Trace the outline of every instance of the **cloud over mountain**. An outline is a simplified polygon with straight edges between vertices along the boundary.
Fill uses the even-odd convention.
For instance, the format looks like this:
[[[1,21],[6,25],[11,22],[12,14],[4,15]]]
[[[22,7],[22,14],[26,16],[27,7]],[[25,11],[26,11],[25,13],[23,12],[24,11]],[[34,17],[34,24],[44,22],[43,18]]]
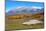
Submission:
[[[17,7],[13,10],[11,10],[7,13],[10,15],[12,15],[18,13],[24,13],[22,12],[27,13],[31,13],[35,14],[33,13],[43,12],[44,8],[40,7],[28,6],[21,6]]]

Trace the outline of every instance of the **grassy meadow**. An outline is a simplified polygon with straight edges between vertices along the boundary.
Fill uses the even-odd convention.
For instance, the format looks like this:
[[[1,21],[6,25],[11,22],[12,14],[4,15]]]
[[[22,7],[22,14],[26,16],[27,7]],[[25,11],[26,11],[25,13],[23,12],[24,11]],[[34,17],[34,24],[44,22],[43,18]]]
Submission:
[[[42,15],[44,14],[40,15],[42,14],[37,13],[39,14],[29,15],[31,16],[25,15],[25,17],[22,16],[22,19],[20,15],[17,19],[16,16],[10,17],[12,16],[6,16],[6,30],[20,30],[31,29],[39,29],[44,28],[44,22],[42,23],[34,24],[30,25],[22,24],[23,22],[28,21],[32,19],[38,19],[39,21],[43,19],[44,20]],[[43,18],[40,18],[41,17]]]

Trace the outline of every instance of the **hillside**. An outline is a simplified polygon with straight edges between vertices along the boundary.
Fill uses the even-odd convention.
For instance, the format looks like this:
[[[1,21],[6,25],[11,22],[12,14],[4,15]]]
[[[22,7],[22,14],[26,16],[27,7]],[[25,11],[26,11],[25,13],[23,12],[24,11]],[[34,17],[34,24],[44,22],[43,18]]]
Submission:
[[[17,29],[17,30],[20,29],[27,29],[39,28],[43,28],[43,24],[38,24],[27,26],[29,25],[24,25],[21,23],[28,21],[32,19],[34,19],[43,20],[44,22],[43,13],[38,13],[33,15],[31,14],[27,15],[29,14],[22,15],[18,16],[20,15],[12,16],[6,16],[6,30]],[[41,18],[42,19],[40,19],[40,18]],[[36,26],[37,26],[37,27],[36,28]],[[31,28],[31,27],[32,27],[33,28]]]
[[[34,19],[38,19],[36,18],[41,19],[39,18],[43,17],[43,13],[39,13],[31,15],[33,14],[30,13],[25,13],[16,15],[8,16],[7,17],[7,18],[12,20],[13,19],[24,19],[25,18],[26,19],[28,18],[31,19],[29,18]]]
[[[44,18],[44,13],[38,13],[36,14],[31,16],[33,20],[34,19],[39,19],[40,20]]]

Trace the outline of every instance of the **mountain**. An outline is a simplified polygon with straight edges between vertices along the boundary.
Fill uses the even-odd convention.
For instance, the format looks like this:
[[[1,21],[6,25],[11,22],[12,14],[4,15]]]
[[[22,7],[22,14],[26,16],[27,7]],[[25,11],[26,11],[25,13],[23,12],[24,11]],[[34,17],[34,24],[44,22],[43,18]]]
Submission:
[[[37,9],[34,11],[35,10],[31,10],[29,11],[33,14],[37,13],[41,13],[44,12],[44,8],[40,8],[42,9]]]
[[[16,7],[16,9],[12,10],[11,10],[7,13],[5,14],[10,15],[14,15],[18,14],[29,13],[35,14],[36,13],[40,13],[44,11],[44,8],[34,8],[30,6],[25,6],[21,7]]]
[[[31,16],[31,18],[36,19],[43,20],[44,18],[44,12],[40,13],[38,13]]]

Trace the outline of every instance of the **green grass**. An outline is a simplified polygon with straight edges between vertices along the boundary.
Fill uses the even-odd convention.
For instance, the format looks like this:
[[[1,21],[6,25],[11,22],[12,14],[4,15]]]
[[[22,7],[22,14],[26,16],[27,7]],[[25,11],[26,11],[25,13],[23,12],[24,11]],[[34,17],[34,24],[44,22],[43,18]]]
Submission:
[[[43,24],[36,24],[32,25],[34,24],[30,25],[30,26],[25,24],[25,25],[22,24],[23,20],[18,20],[14,21],[10,21],[6,22],[6,30],[18,30],[22,29],[20,30],[29,29],[39,29],[44,27]]]

